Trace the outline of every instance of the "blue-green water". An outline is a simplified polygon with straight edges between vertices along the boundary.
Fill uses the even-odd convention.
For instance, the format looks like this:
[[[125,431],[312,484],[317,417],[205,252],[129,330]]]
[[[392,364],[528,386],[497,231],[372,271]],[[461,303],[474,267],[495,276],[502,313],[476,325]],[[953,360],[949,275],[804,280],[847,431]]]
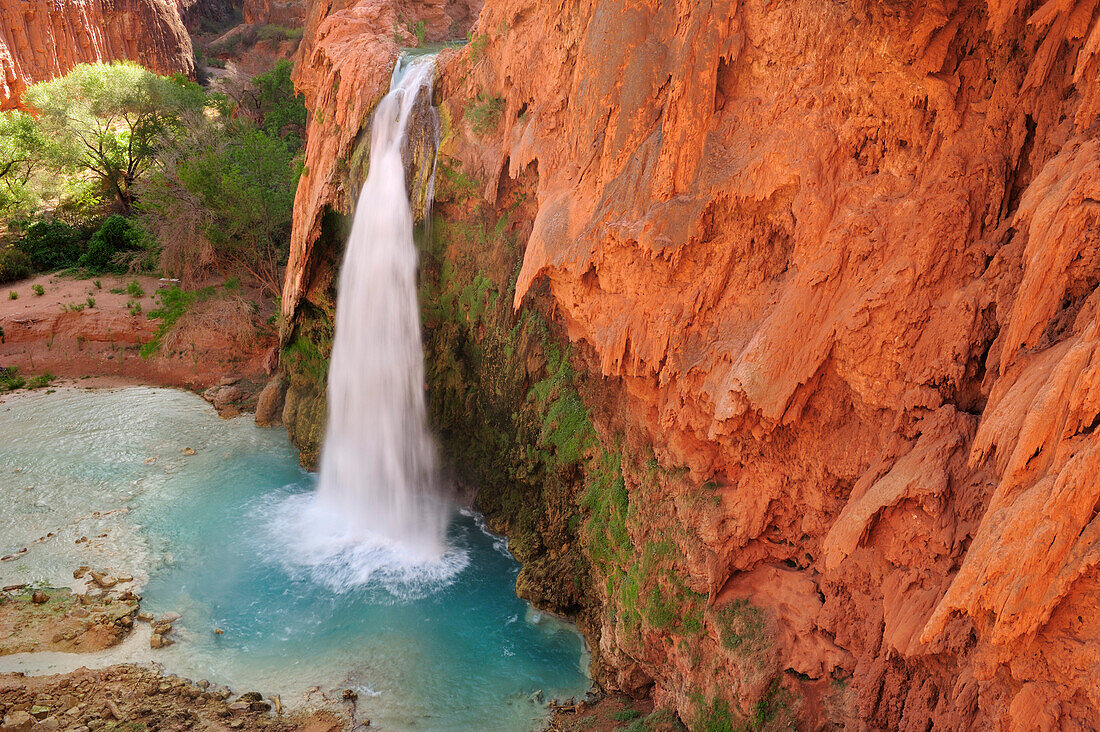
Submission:
[[[0,580],[61,577],[82,563],[149,578],[141,591],[145,610],[180,612],[175,645],[135,660],[159,661],[169,672],[282,696],[284,703],[303,704],[349,687],[358,691],[357,716],[388,730],[523,730],[538,727],[547,709],[539,700],[582,695],[587,688],[583,642],[573,626],[536,612],[513,594],[517,567],[500,539],[485,532],[473,514],[456,513],[448,532],[449,552],[440,566],[393,568],[393,557],[345,543],[312,501],[314,477],[300,469],[284,431],[256,429],[247,418],[222,421],[197,396],[175,391],[137,388],[108,391],[67,390],[12,400],[0,407],[0,470],[16,477],[0,494],[0,552],[7,553],[52,530],[56,536],[32,546],[24,559],[0,568]],[[73,542],[95,531],[92,542]]]

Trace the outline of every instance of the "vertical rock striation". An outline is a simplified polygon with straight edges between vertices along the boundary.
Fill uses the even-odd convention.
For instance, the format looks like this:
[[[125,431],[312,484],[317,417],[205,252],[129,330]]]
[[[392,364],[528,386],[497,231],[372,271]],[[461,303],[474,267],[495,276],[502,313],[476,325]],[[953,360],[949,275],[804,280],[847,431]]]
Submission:
[[[30,84],[62,75],[77,64],[85,62],[126,59],[133,60],[161,74],[193,74],[194,65],[191,41],[183,24],[176,0],[8,0],[0,4],[0,110],[15,107],[23,90]]]

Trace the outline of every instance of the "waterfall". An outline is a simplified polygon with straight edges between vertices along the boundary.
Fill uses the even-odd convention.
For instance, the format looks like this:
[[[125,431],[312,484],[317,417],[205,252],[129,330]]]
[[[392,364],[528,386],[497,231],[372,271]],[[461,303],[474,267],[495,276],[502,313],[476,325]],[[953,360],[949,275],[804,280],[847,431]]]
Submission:
[[[320,464],[318,501],[331,515],[341,517],[352,540],[389,543],[423,561],[441,557],[450,508],[440,495],[436,451],[426,418],[424,367],[417,292],[417,251],[413,236],[414,221],[404,172],[410,151],[410,120],[421,120],[426,107],[438,136],[438,121],[430,105],[435,57],[422,57],[397,64],[388,94],[378,104],[372,119],[369,170],[359,197],[339,281],[335,334],[328,380],[328,424]],[[427,180],[429,203],[432,174]]]

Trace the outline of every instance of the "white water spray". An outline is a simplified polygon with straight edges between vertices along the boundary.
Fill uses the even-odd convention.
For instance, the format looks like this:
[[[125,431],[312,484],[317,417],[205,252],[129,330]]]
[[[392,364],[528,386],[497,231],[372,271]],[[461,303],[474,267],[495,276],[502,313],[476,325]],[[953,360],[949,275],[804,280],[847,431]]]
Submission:
[[[318,503],[331,516],[339,516],[345,540],[381,544],[422,561],[441,557],[450,509],[440,496],[435,446],[426,421],[423,356],[417,294],[417,251],[413,236],[413,217],[407,192],[403,151],[409,144],[409,126],[418,102],[429,106],[435,59],[425,57],[397,64],[389,93],[379,102],[372,120],[369,172],[360,194],[340,276],[334,341],[328,381],[328,423],[321,461]]]

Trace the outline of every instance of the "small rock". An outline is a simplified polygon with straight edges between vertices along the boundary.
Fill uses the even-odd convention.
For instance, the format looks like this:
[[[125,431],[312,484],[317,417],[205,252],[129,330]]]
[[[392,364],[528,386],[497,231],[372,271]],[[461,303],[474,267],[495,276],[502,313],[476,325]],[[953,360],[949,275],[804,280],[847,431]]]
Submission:
[[[11,592],[20,590],[27,586],[26,583],[15,584],[2,587],[2,591],[7,592]]]
[[[36,721],[27,711],[16,711],[4,716],[2,728],[5,732],[29,732]]]
[[[97,586],[106,589],[108,589],[118,584],[118,579],[111,575],[103,572],[93,571],[88,572]]]
[[[85,597],[89,599],[94,599],[102,597],[104,594],[104,589],[97,587],[92,587],[85,592]]]
[[[224,631],[223,630],[219,628],[215,628],[213,631],[215,635],[223,635]]]
[[[141,611],[137,613],[137,619],[141,621],[150,622],[153,620],[153,615],[149,612],[145,611]]]
[[[221,378],[218,382],[218,386],[232,386],[236,384],[241,380],[241,376],[230,376],[228,375]]]
[[[260,701],[264,698],[259,692],[252,691],[244,693],[239,696],[239,700],[247,702]]]
[[[358,698],[358,693],[351,689],[344,689],[342,693],[342,699],[348,701],[352,701]]]
[[[192,456],[196,454],[196,452],[193,448],[189,447],[185,447],[181,452],[187,456]]]
[[[50,716],[41,721],[36,725],[34,727],[35,732],[57,732],[61,727],[61,723],[56,717]]]
[[[160,633],[154,633],[150,638],[150,647],[154,649],[158,649],[172,645],[174,641],[164,638]]]
[[[47,593],[42,590],[35,590],[32,595],[32,602],[35,604],[42,604],[46,603],[49,599]]]
[[[162,614],[158,620],[159,622],[168,623],[174,623],[182,617],[179,613],[173,612],[167,612]]]
[[[254,701],[249,704],[250,711],[259,712],[266,712],[270,710],[271,706],[268,702],[264,701]]]
[[[73,579],[79,579],[83,578],[90,568],[86,565],[82,565],[73,571]]]
[[[113,700],[107,699],[106,704],[107,708],[110,713],[116,720],[121,722],[126,720],[126,716],[118,707]]]
[[[84,607],[78,606],[74,606],[69,612],[69,616],[76,618],[84,618],[88,617],[89,613]]]
[[[119,574],[117,578],[118,582],[124,583],[133,581],[133,576],[129,574]]]
[[[49,707],[41,705],[34,705],[29,710],[32,717],[34,717],[37,721],[49,716],[50,712]]]
[[[148,458],[143,462],[148,465],[154,464],[157,460],[157,456],[153,456]]]
[[[232,711],[237,712],[241,712],[248,711],[250,707],[249,703],[244,701],[236,701],[228,705],[228,708]]]
[[[232,719],[225,724],[232,729],[239,729],[244,726],[244,720],[240,719]]]

